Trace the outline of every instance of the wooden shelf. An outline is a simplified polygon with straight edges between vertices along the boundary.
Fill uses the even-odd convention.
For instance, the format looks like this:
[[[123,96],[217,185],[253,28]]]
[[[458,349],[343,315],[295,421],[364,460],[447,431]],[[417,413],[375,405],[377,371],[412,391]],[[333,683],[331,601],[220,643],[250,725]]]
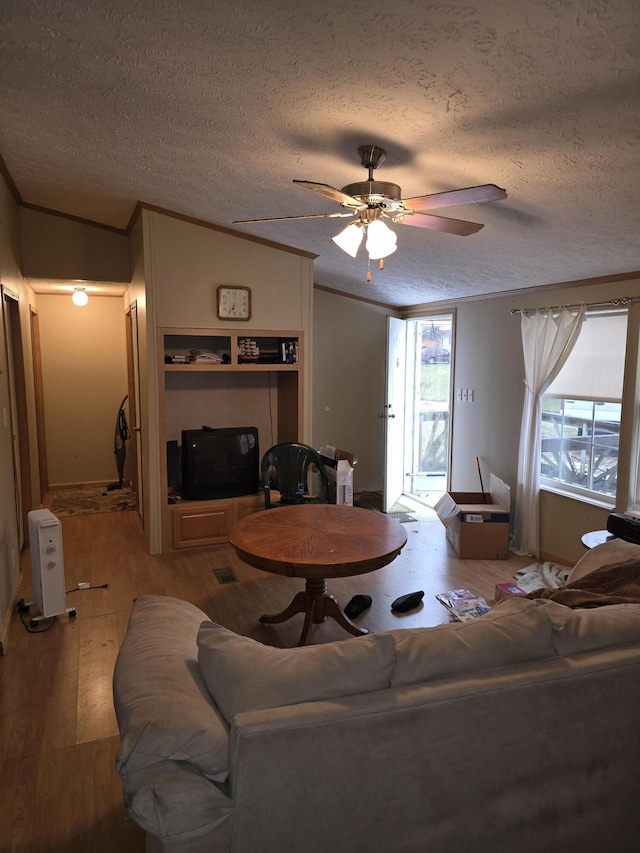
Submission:
[[[160,328],[158,332],[158,351],[161,361],[159,395],[160,427],[160,473],[162,494],[168,495],[166,441],[180,441],[182,429],[197,429],[204,424],[221,427],[253,425],[258,428],[260,456],[273,444],[284,441],[297,441],[303,438],[303,389],[304,335],[300,330],[252,330],[243,332],[215,329]],[[260,494],[212,501],[193,501],[162,505],[162,552],[227,543],[229,527],[245,514],[264,508],[264,497]],[[194,349],[215,352],[226,356],[227,364],[201,362],[165,364],[165,356],[185,355]],[[247,338],[256,342],[263,356],[270,362],[239,362],[239,341]],[[292,364],[277,360],[283,341],[296,344],[297,362]]]
[[[164,354],[164,369],[168,371],[185,370],[192,370],[271,369],[283,369],[295,371],[299,369],[299,334],[282,332],[262,332],[223,334],[215,329],[208,333],[201,330],[194,330],[192,334],[185,330],[176,330],[164,329],[162,333],[162,350]],[[227,362],[200,361],[172,363],[165,360],[177,357],[186,357],[194,350],[213,353]],[[242,340],[250,340],[257,345],[260,355],[257,361],[242,362],[239,352]],[[282,346],[287,343],[292,344],[298,357],[296,361],[289,361],[282,353]]]

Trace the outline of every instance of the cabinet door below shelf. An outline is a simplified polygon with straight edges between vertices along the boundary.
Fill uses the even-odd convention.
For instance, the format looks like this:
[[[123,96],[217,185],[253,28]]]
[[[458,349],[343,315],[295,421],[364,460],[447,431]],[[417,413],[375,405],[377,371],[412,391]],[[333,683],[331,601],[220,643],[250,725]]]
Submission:
[[[173,549],[179,549],[228,543],[229,530],[234,523],[244,516],[264,509],[264,498],[262,492],[232,499],[203,502],[191,502],[171,507]]]
[[[228,533],[234,519],[234,507],[232,502],[227,503],[217,502],[215,506],[191,504],[172,508],[173,532],[173,547],[177,549],[226,543],[228,539]]]

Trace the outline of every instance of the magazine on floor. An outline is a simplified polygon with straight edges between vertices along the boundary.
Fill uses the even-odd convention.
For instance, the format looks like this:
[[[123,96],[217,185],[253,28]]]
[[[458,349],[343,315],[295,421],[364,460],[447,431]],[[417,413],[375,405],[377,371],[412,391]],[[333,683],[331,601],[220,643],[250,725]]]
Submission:
[[[436,598],[447,608],[454,619],[458,621],[465,622],[478,618],[490,611],[491,607],[487,603],[484,597],[477,595],[465,589],[458,589],[444,592],[436,595]]]

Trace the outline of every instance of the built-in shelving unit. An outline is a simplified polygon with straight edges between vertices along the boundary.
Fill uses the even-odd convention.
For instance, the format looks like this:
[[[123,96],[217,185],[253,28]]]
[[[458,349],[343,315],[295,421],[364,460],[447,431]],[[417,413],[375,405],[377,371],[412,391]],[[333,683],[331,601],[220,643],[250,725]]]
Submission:
[[[180,442],[182,429],[192,429],[207,425],[215,427],[255,426],[259,429],[260,456],[274,443],[301,440],[303,436],[303,385],[304,335],[301,331],[281,330],[232,332],[221,330],[164,328],[159,330],[158,350],[162,359],[160,370],[160,446],[163,450],[169,442]],[[176,549],[226,543],[230,527],[242,516],[263,508],[265,503],[261,494],[210,501],[182,501],[179,495],[169,494],[167,456],[162,451],[160,463],[162,488],[168,499],[162,511],[162,551],[167,552]]]

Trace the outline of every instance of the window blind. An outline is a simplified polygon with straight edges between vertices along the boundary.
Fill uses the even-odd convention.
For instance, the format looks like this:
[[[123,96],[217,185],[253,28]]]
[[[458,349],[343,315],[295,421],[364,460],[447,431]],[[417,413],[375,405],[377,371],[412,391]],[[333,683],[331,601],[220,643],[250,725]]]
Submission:
[[[627,310],[620,312],[612,312],[588,314],[582,325],[578,339],[564,366],[544,394],[568,399],[579,398],[588,400],[607,401],[621,401],[622,397],[627,328]]]

